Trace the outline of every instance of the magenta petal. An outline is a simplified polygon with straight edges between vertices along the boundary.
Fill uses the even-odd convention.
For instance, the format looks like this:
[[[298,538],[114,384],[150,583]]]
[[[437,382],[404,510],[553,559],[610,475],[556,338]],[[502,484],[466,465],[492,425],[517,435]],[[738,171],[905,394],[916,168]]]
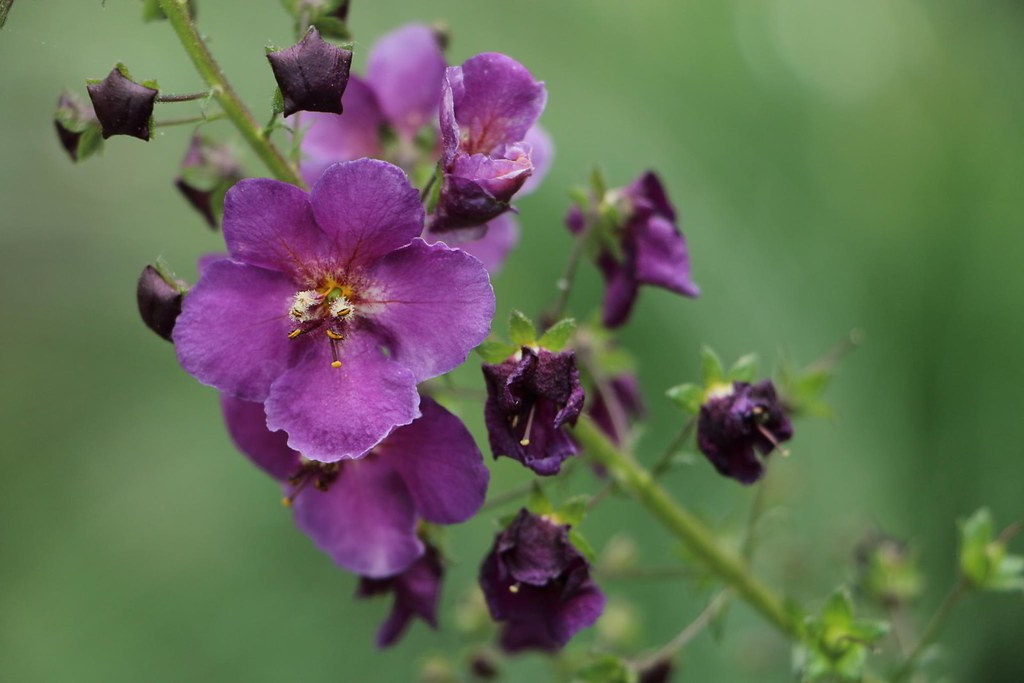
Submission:
[[[317,223],[328,236],[332,244],[332,257],[335,262],[352,267],[365,267],[392,251],[407,244],[423,230],[424,213],[418,191],[411,186],[404,172],[392,164],[374,159],[361,159],[332,165],[323,174],[312,190],[312,204]]]
[[[536,190],[547,174],[554,159],[554,144],[548,132],[538,124],[533,126],[526,134],[524,142],[531,147],[530,158],[533,164],[533,171],[519,191],[518,196],[523,197]]]
[[[267,178],[254,178],[241,180],[227,192],[224,205],[223,231],[229,253],[236,261],[289,274],[294,278],[306,278],[310,267],[324,251],[327,240],[315,221],[308,194],[293,185]]]
[[[420,405],[422,416],[409,425],[397,429],[374,451],[399,473],[413,497],[418,512],[426,521],[441,524],[451,524],[464,521],[472,516],[482,505],[486,496],[489,474],[473,438],[460,419],[429,398],[424,398]]]
[[[285,430],[288,434],[288,445],[309,459],[328,462],[360,457],[384,438],[395,426],[408,424],[419,415],[416,379],[408,369],[383,353],[378,342],[369,334],[357,330],[340,343],[340,368],[331,367],[330,346],[325,338],[314,346],[310,353],[273,383],[266,401],[267,423],[270,430]]]
[[[668,219],[655,215],[649,218],[643,228],[636,231],[636,277],[639,282],[659,286],[686,296],[695,297],[699,295],[699,287],[692,281],[689,255],[684,237]]]
[[[410,137],[431,118],[438,108],[445,69],[444,57],[434,32],[425,25],[411,24],[399,28],[379,38],[370,51],[367,68],[367,79],[378,97],[382,109],[388,120],[402,133]]]
[[[272,477],[282,482],[298,472],[301,466],[299,454],[287,446],[287,435],[283,432],[271,432],[266,425],[266,417],[262,403],[241,400],[221,393],[221,408],[230,435],[237,448],[255,464]]]
[[[185,370],[203,383],[245,400],[262,401],[267,397],[271,384],[290,364],[295,348],[287,337],[292,327],[288,313],[296,289],[289,278],[282,274],[224,259],[205,265],[200,279],[184,298],[182,313],[177,319],[172,336],[180,363]]]
[[[457,155],[449,171],[452,175],[474,181],[500,202],[507,203],[522,186],[533,172],[533,166],[528,149],[520,143],[502,150],[503,156],[492,157],[483,154]]]
[[[441,243],[429,245],[419,238],[410,244],[386,256],[375,265],[367,279],[372,283],[360,308],[370,319],[389,347],[394,360],[411,370],[417,382],[445,373],[462,363],[471,351],[487,337],[495,309],[495,298],[487,273],[479,261],[460,250],[452,249]]]
[[[605,326],[612,328],[622,325],[628,318],[638,293],[638,285],[631,272],[621,264],[615,262],[614,258],[609,255],[602,255],[599,261],[599,265],[605,277],[606,285],[602,307],[602,320]]]
[[[415,534],[416,518],[413,501],[400,476],[379,458],[371,456],[362,460],[343,463],[337,478],[323,491],[308,485],[295,498],[293,504],[296,524],[326,553],[340,566],[358,574],[375,578],[392,575],[405,569],[423,554],[424,547]]]
[[[510,57],[497,53],[482,53],[471,58],[458,68],[462,75],[452,75],[453,68],[448,70],[448,79],[451,84],[455,116],[466,137],[462,151],[466,153],[490,153],[498,146],[522,141],[545,107],[547,94],[543,83],[535,80],[526,68]]]
[[[303,179],[309,186],[313,186],[327,167],[332,163],[366,157],[376,157],[379,153],[379,134],[384,118],[373,90],[362,80],[354,76],[350,79],[342,100],[344,115],[314,112],[301,114],[298,119],[299,125],[306,130],[301,143],[302,161],[300,167]],[[293,125],[296,119],[292,117],[290,121]]]

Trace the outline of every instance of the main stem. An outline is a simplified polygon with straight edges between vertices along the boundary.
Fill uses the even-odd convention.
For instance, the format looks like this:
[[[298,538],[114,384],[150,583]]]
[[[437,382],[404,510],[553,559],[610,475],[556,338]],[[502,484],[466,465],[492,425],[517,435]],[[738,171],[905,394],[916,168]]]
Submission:
[[[263,131],[225,77],[189,16],[185,0],[158,0],[159,4],[200,75],[211,89],[214,96],[226,114],[252,148],[277,179],[302,187],[303,183],[296,170],[273,144],[263,135]]]
[[[782,599],[760,581],[740,558],[720,546],[709,529],[691,513],[675,501],[632,456],[622,452],[606,437],[589,417],[581,416],[572,434],[583,446],[587,453],[605,466],[624,490],[650,511],[662,524],[704,561],[709,568],[779,630],[790,637],[799,637],[801,624],[784,607]]]
[[[892,680],[897,683],[906,679],[913,674],[917,661],[927,646],[931,644],[948,620],[954,609],[969,588],[968,582],[965,578],[961,577],[950,591],[926,627],[918,642]]]

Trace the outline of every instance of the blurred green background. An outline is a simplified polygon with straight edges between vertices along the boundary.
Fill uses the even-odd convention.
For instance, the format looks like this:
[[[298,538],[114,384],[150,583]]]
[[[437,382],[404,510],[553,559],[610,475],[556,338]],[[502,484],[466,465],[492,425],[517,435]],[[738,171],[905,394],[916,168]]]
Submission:
[[[768,579],[813,606],[850,575],[852,547],[865,531],[877,527],[914,540],[930,579],[921,612],[928,613],[953,579],[954,519],[988,503],[1003,523],[1021,515],[1024,477],[1020,344],[1024,323],[1022,191],[1024,187],[1024,6],[1010,1],[794,0],[432,2],[353,2],[357,70],[375,36],[406,21],[446,19],[452,30],[451,62],[488,49],[512,54],[547,82],[551,99],[542,121],[558,144],[554,169],[540,191],[522,202],[523,241],[496,282],[501,320],[513,306],[536,313],[549,299],[571,242],[561,224],[569,190],[599,161],[616,185],[649,167],[659,169],[681,213],[703,295],[696,303],[646,290],[622,339],[636,354],[653,414],[639,454],[649,460],[667,443],[681,419],[661,397],[665,387],[695,377],[697,347],[707,341],[730,359],[751,350],[773,359],[781,348],[809,362],[856,326],[866,331],[866,345],[845,362],[829,394],[837,419],[798,423],[791,458],[777,461],[758,566]],[[73,167],[57,143],[51,118],[59,90],[105,74],[120,59],[140,78],[158,78],[166,92],[192,92],[201,86],[167,24],[141,24],[134,0],[21,0],[0,35],[0,273],[3,494],[0,498],[0,679],[8,681],[413,680],[424,657],[441,652],[461,663],[464,650],[450,610],[471,581],[495,527],[487,514],[450,532],[455,561],[446,588],[440,633],[416,623],[398,649],[375,652],[371,636],[389,604],[351,599],[355,581],[315,551],[279,505],[277,487],[235,453],[222,427],[214,393],[180,371],[170,348],[137,320],[133,290],[141,265],[160,255],[191,279],[195,257],[222,245],[170,186],[190,131],[162,128],[151,143],[112,138],[101,157]],[[291,24],[275,1],[198,0],[200,24],[229,77],[263,120],[274,88],[263,45],[290,43]],[[1020,595],[971,599],[943,638],[950,681],[1024,681],[1020,644],[1024,613]],[[743,605],[734,607],[721,643],[704,634],[685,652],[679,681],[789,681],[787,645]],[[606,584],[609,594],[633,602],[640,629],[636,647],[661,644],[694,616],[707,597],[686,583]],[[728,532],[742,524],[752,492],[718,477],[702,459],[665,480],[674,493]],[[647,566],[665,566],[676,554],[671,538],[629,501],[611,498],[588,519],[583,529],[595,546],[622,531],[633,536]],[[570,304],[583,317],[600,301],[600,281],[588,267]],[[543,657],[525,656],[507,665],[508,680],[545,680],[550,672]],[[527,480],[522,468],[507,458],[490,464],[495,494]],[[478,407],[466,405],[463,415],[483,442]],[[481,386],[473,360],[457,377],[465,385]],[[578,472],[574,489],[597,490],[590,473]],[[192,105],[176,104],[157,116],[185,115]],[[223,122],[205,130],[238,141]],[[249,173],[264,173],[249,154]]]

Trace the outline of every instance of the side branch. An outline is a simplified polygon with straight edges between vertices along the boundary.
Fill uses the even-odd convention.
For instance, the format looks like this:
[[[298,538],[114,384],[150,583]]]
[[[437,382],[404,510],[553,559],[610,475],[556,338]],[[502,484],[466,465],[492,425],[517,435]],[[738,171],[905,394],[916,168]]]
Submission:
[[[185,0],[158,0],[160,6],[200,75],[211,89],[215,98],[229,118],[252,148],[277,179],[302,187],[303,183],[296,170],[272,143],[264,137],[262,130],[237,94],[228,82],[189,16]]]
[[[573,436],[581,443],[588,454],[606,467],[623,489],[645,507],[671,532],[688,546],[712,571],[781,632],[790,637],[799,637],[801,629],[800,621],[786,609],[781,598],[756,577],[744,561],[717,543],[712,532],[694,515],[675,501],[632,456],[621,451],[609,441],[588,416],[582,416],[573,430]]]

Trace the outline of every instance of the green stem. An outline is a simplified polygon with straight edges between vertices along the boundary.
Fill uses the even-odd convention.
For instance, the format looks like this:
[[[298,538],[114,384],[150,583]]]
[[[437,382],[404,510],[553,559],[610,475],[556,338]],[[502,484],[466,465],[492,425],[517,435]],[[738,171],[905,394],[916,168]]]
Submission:
[[[556,285],[558,292],[557,298],[551,307],[542,317],[546,318],[553,324],[560,319],[566,308],[579,263],[585,251],[589,229],[585,228],[576,237],[564,270]]]
[[[252,148],[276,178],[301,187],[305,186],[296,170],[279,151],[263,134],[262,130],[238,95],[229,84],[189,16],[186,0],[158,0],[160,6],[200,75],[211,89],[214,96],[226,114]]]
[[[799,621],[786,609],[781,598],[761,581],[740,558],[717,543],[711,530],[690,512],[681,506],[660,486],[655,482],[650,472],[639,465],[632,456],[622,452],[607,438],[589,417],[583,415],[573,429],[573,436],[583,445],[585,452],[607,467],[623,489],[655,516],[664,526],[689,547],[712,571],[781,632],[791,637],[799,637],[801,629]]]
[[[218,113],[216,114],[179,118],[159,120],[153,122],[154,127],[168,127],[180,125],[186,125],[194,123],[202,123],[211,122],[222,119],[226,117],[224,113]]]
[[[661,455],[655,462],[651,469],[652,476],[656,478],[660,476],[669,469],[671,462],[673,456],[679,451],[689,438],[696,424],[696,415],[687,421],[681,430]]]
[[[966,578],[961,577],[950,591],[928,624],[920,639],[907,657],[903,664],[892,679],[892,683],[898,683],[906,679],[914,672],[916,661],[937,636],[948,620],[954,609],[969,589],[969,584]]]

